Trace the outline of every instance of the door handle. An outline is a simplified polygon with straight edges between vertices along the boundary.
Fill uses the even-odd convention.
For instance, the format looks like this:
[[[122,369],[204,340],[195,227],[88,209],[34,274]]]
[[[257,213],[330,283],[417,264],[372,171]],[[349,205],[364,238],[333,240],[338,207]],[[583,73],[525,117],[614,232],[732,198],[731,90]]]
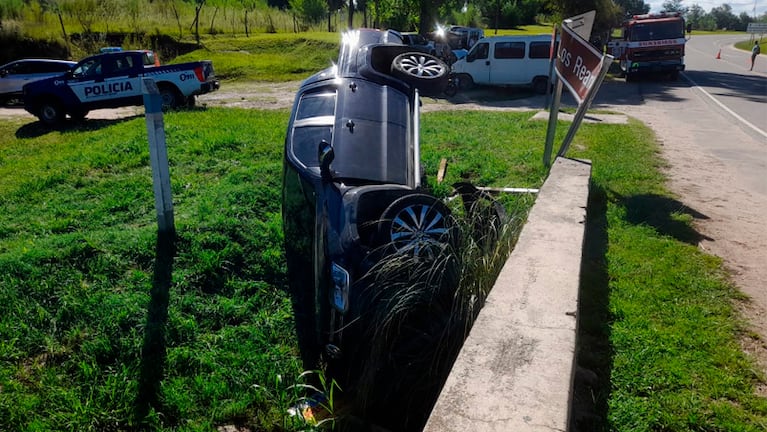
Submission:
[[[488,66],[490,65],[490,61],[488,60],[484,63]]]

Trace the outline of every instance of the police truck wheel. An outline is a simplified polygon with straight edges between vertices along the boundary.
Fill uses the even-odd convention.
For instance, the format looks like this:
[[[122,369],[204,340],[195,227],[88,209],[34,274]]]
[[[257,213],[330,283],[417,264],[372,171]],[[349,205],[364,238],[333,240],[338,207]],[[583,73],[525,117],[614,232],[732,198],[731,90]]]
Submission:
[[[39,105],[38,116],[41,122],[48,126],[58,126],[64,119],[65,114],[60,104],[55,101],[45,101]]]
[[[174,109],[178,107],[180,102],[180,98],[177,94],[177,91],[173,88],[169,86],[162,86],[159,90],[161,98],[163,110]]]

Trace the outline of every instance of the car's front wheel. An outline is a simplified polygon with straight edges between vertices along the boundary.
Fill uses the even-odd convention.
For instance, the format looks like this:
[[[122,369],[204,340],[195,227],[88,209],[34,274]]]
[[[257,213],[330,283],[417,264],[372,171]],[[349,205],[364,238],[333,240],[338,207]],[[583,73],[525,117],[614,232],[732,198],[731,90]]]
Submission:
[[[447,85],[449,68],[443,61],[432,55],[420,52],[409,52],[398,55],[392,62],[391,69],[392,75],[419,89],[420,92],[426,95],[432,95],[441,93]]]
[[[46,100],[39,104],[38,111],[38,117],[42,123],[48,126],[59,126],[64,119],[65,113],[61,104],[55,100]]]

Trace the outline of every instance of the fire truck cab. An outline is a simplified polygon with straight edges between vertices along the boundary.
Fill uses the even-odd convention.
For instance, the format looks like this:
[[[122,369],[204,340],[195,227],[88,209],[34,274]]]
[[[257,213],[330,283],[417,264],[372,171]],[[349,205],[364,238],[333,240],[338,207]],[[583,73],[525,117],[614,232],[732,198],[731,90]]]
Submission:
[[[685,23],[683,18],[679,12],[663,12],[650,14],[636,15],[624,21],[622,25],[620,38],[609,42],[608,47],[614,57],[619,60],[621,70],[625,75],[627,81],[631,81],[636,75],[651,73],[662,73],[669,74],[672,80],[677,79],[679,72],[684,70]]]

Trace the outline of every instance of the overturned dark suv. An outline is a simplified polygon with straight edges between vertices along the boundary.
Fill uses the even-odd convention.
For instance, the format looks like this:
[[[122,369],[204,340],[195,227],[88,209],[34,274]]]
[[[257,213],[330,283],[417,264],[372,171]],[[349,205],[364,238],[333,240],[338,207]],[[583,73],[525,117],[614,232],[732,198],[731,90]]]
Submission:
[[[420,95],[440,94],[447,84],[448,66],[435,57],[404,45],[396,32],[363,29],[344,33],[337,64],[307,79],[297,92],[287,132],[284,156],[282,208],[289,281],[294,306],[297,331],[305,368],[314,368],[322,360],[343,364],[345,372],[356,370],[362,344],[376,344],[374,330],[385,325],[376,320],[374,311],[382,309],[390,318],[398,300],[414,296],[413,281],[424,275],[428,290],[420,305],[428,311],[394,325],[399,328],[418,327],[408,335],[406,343],[416,348],[445,322],[425,318],[431,311],[445,317],[445,310],[434,312],[444,298],[449,303],[457,279],[458,263],[454,251],[462,239],[451,211],[443,201],[434,197],[424,188],[420,162],[419,129]],[[456,187],[468,205],[475,190],[467,184]]]

